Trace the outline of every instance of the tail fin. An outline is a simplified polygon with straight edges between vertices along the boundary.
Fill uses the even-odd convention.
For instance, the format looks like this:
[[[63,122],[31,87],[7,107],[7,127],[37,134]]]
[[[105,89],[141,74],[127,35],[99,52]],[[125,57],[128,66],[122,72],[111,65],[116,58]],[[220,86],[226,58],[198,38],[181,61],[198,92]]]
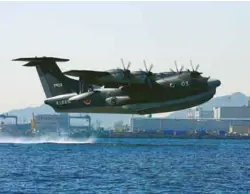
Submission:
[[[47,98],[63,94],[77,92],[78,85],[78,81],[65,76],[61,71],[57,65],[56,62],[65,62],[70,60],[68,59],[64,59],[49,57],[37,57],[33,58],[23,58],[13,59],[13,61],[24,61],[29,62],[22,66],[35,67],[36,67],[40,80]]]

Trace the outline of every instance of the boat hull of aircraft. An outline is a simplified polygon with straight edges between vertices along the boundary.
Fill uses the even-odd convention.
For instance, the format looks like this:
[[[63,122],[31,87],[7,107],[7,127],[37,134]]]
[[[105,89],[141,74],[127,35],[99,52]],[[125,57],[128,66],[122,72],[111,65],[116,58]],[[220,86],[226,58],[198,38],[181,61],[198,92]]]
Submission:
[[[82,108],[77,108],[69,109],[71,108],[63,109],[54,108],[56,112],[62,112],[83,113],[81,112],[88,113],[105,113],[126,114],[151,114],[158,113],[171,112],[179,110],[181,110],[193,107],[206,102],[213,98],[216,92],[216,90],[211,89],[211,90],[202,94],[200,94],[192,96],[182,99],[158,102],[156,103],[151,103],[133,104],[121,106],[86,106]]]

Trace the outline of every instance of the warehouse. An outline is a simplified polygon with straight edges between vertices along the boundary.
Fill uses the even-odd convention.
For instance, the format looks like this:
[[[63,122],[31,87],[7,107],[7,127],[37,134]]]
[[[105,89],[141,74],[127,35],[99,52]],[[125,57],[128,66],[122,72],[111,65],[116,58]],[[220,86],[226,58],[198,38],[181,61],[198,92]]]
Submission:
[[[43,114],[35,116],[36,128],[41,134],[47,134],[58,133],[60,129],[64,129],[67,130],[69,125],[69,119],[68,114]]]
[[[196,119],[203,119],[201,118],[205,119],[209,119],[214,118],[214,111],[212,110],[204,110],[203,108],[197,107],[194,112],[194,114],[193,118]]]
[[[36,129],[42,134],[49,134],[63,132],[63,133],[67,133],[70,131],[75,131],[85,129],[89,129],[91,125],[91,118],[89,115],[85,115],[73,116],[66,113],[60,114],[44,114],[35,116],[35,121]]]
[[[250,119],[250,106],[243,106],[241,107],[215,107],[213,108],[214,114],[214,118],[217,119],[246,119]]]
[[[131,131],[135,132],[140,131],[157,131],[161,130],[166,131],[166,130],[185,131],[201,131],[205,130],[210,131],[224,131],[228,132],[230,127],[230,125],[250,125],[250,120],[244,120],[240,119],[236,120],[223,119],[219,120],[211,119],[178,119],[156,118],[142,118],[132,117],[130,121]]]
[[[230,125],[229,132],[231,134],[235,134],[246,135],[250,134],[250,125],[234,124],[232,125]]]

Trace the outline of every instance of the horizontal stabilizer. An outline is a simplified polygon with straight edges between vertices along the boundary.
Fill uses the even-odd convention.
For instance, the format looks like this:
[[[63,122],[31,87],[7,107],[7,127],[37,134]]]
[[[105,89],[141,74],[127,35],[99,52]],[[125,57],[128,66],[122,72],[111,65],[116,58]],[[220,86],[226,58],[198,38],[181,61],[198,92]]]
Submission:
[[[110,74],[107,72],[98,71],[84,70],[71,70],[69,71],[63,72],[63,74],[71,76],[80,77],[100,77],[105,76]]]
[[[38,64],[41,65],[41,63],[47,64],[47,62],[51,62],[55,63],[56,62],[66,62],[70,60],[68,59],[59,58],[51,57],[30,57],[26,58],[19,58],[11,60],[13,61],[20,61],[29,62],[26,64],[22,66],[37,66]]]

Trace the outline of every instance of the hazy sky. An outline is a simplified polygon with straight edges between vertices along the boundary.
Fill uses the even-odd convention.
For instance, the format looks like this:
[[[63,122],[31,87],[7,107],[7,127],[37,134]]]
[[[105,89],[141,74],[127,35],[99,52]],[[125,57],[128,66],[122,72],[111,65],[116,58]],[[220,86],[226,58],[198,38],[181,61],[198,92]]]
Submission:
[[[191,58],[195,64],[199,63],[204,75],[222,80],[222,86],[217,90],[217,95],[222,95],[240,91],[250,96],[250,2],[128,2],[124,3],[120,2],[94,2],[90,3],[84,2],[56,2],[52,3],[48,2],[28,2],[24,3],[18,2],[0,2],[0,33],[1,37],[0,48],[1,81],[0,83],[1,93],[0,112],[31,106],[37,106],[43,103],[45,96],[35,69],[23,67],[21,62],[11,62],[13,58],[35,56],[51,56],[69,58],[70,62],[59,64],[63,71],[71,69],[86,69],[105,70],[121,66],[120,60],[122,56],[126,63],[129,59],[132,63],[131,70],[137,70],[143,67],[143,58],[154,64],[154,71],[166,71],[173,67],[173,61],[177,60],[178,64],[188,66]]]

